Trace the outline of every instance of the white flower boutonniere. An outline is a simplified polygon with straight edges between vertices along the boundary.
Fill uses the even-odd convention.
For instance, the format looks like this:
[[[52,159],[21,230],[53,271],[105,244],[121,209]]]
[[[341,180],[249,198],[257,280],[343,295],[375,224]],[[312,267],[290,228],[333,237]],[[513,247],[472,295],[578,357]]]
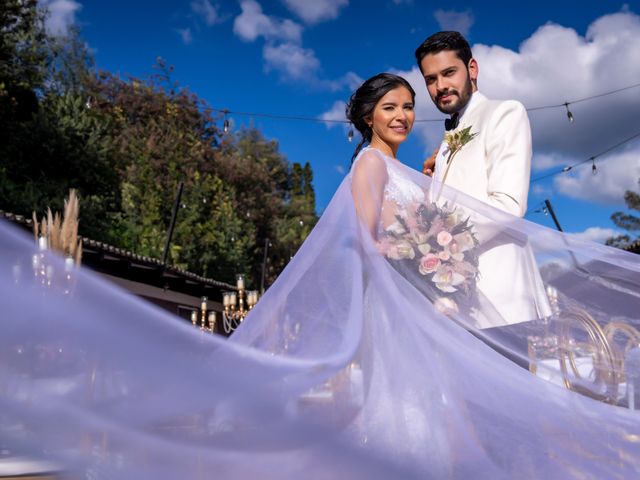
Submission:
[[[442,180],[442,184],[444,184],[453,159],[455,156],[462,148],[465,145],[478,135],[478,132],[471,133],[471,125],[460,130],[456,130],[446,133],[444,140],[449,149],[446,162],[446,168]]]
[[[442,192],[442,188],[446,180],[452,161],[455,156],[462,148],[465,145],[478,135],[478,132],[471,133],[472,125],[464,128],[445,133],[444,141],[447,145],[449,150],[446,161],[446,168],[441,181],[441,187],[434,201],[436,202]]]
[[[449,153],[447,159],[447,165],[449,165],[454,157],[461,149],[465,145],[477,136],[478,132],[471,133],[472,126],[469,126],[461,130],[455,130],[451,132],[446,132],[444,140],[449,148]]]

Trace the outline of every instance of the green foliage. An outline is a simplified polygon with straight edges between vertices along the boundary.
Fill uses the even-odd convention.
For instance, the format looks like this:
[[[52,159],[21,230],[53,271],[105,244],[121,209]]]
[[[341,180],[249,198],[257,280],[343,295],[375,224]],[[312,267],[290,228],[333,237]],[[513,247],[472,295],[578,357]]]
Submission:
[[[255,226],[245,221],[238,213],[234,190],[225,184],[221,179],[210,174],[201,175],[196,173],[191,187],[185,194],[174,237],[174,243],[179,247],[174,249],[172,257],[174,263],[204,275],[226,280],[232,282],[235,274],[249,271],[251,264],[251,253],[255,247]]]
[[[606,244],[620,248],[624,248],[631,243],[640,239],[640,235],[637,233],[633,235],[634,232],[640,232],[640,217],[631,213],[627,213],[619,211],[612,214],[611,219],[617,226],[629,232],[629,234],[625,234],[607,239]],[[640,192],[638,193],[629,190],[625,192],[624,198],[627,208],[630,210],[640,211]],[[638,182],[640,186],[640,178]]]
[[[12,8],[0,10],[0,26],[9,34],[0,40],[0,54],[11,60],[0,64],[0,102],[9,102],[9,93],[25,88],[32,103],[27,106],[14,99],[14,107],[0,109],[0,208],[26,215],[50,206],[59,210],[69,188],[77,188],[80,199],[80,234],[146,255],[162,258],[178,184],[183,181],[184,191],[170,248],[169,262],[216,279],[233,282],[235,273],[247,273],[249,287],[258,287],[261,279],[265,240],[270,242],[265,284],[269,286],[301,244],[316,221],[311,165],[290,164],[278,149],[278,142],[266,140],[258,130],[250,129],[222,135],[208,106],[197,96],[171,81],[171,68],[159,59],[155,73],[144,79],[120,77],[95,70],[92,58],[75,30],[65,37],[47,38],[35,1],[4,2]]]
[[[0,101],[3,108],[15,111],[21,108],[20,101],[27,96],[33,99],[29,94],[43,85],[49,60],[47,38],[44,28],[44,20],[43,13],[38,10],[37,0],[0,0],[0,60]]]
[[[18,35],[26,42],[13,51],[12,63],[18,66],[12,74],[7,74],[4,78],[15,78],[21,88],[28,88],[34,102],[27,111],[24,104],[16,103],[16,108],[0,109],[0,159],[0,188],[1,208],[30,216],[31,211],[42,213],[47,206],[60,209],[69,188],[77,188],[81,202],[80,234],[108,241],[114,240],[119,234],[112,227],[119,214],[119,177],[107,152],[109,119],[86,107],[86,94],[81,85],[68,85],[58,82],[55,89],[51,88],[55,62],[74,63],[76,77],[85,78],[90,74],[86,57],[67,58],[82,50],[72,46],[81,43],[76,35],[57,40],[45,38],[40,22],[41,16],[34,8],[23,12],[25,18],[15,21],[19,25],[30,25],[34,31]],[[40,58],[38,66],[19,66],[36,60],[33,55],[24,58],[24,51],[46,54],[46,58]],[[42,42],[41,47],[32,46],[27,42]],[[69,46],[65,49],[58,47],[63,43]],[[30,75],[24,74],[30,69],[34,71]],[[22,2],[28,6],[32,2]]]

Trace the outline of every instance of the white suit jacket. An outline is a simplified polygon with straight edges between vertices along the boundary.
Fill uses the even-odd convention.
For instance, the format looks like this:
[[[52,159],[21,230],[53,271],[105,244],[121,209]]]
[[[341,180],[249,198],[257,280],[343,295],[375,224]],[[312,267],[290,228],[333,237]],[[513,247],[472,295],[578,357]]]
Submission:
[[[525,108],[521,103],[512,100],[504,101],[489,100],[479,92],[475,92],[460,118],[458,129],[471,126],[471,132],[478,134],[456,154],[449,168],[445,184],[513,215],[523,218],[527,207],[532,150],[530,125]],[[485,328],[522,322],[550,315],[550,308],[530,247],[506,242],[480,254],[478,289],[491,303],[500,315],[492,319],[480,314],[476,315],[477,327]],[[436,158],[436,179],[441,181],[445,171],[448,148],[444,141]]]

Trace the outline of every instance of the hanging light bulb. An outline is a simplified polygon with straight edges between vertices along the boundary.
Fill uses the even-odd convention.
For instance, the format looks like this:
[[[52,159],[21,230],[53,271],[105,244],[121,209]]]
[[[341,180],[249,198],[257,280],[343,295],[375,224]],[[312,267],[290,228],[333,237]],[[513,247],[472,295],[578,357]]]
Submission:
[[[348,132],[348,140],[350,144],[353,140],[354,134],[353,128],[351,126]]]
[[[223,132],[225,134],[227,134],[229,132],[230,126],[230,122],[228,118],[227,119],[228,111],[227,109],[223,110],[224,115]]]
[[[593,175],[597,174],[597,167],[595,163],[595,158],[593,157],[591,158],[592,162],[592,173]]]
[[[569,109],[569,104],[570,103],[566,102],[564,104],[566,108],[567,112],[567,117],[570,123],[574,123],[574,117],[572,113]]]

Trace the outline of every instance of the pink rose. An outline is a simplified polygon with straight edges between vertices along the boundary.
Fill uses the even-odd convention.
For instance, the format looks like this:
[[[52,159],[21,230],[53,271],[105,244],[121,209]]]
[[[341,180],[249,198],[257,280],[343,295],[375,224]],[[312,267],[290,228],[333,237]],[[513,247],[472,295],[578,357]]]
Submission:
[[[443,230],[438,233],[437,237],[437,241],[439,245],[443,246],[443,247],[447,245],[451,242],[453,238],[451,234],[447,231]]]
[[[438,258],[442,261],[447,261],[450,259],[450,255],[449,251],[445,250],[442,251],[438,253]]]
[[[430,253],[421,258],[419,266],[419,270],[422,275],[426,275],[435,271],[436,271],[440,264],[440,261],[437,255]]]

